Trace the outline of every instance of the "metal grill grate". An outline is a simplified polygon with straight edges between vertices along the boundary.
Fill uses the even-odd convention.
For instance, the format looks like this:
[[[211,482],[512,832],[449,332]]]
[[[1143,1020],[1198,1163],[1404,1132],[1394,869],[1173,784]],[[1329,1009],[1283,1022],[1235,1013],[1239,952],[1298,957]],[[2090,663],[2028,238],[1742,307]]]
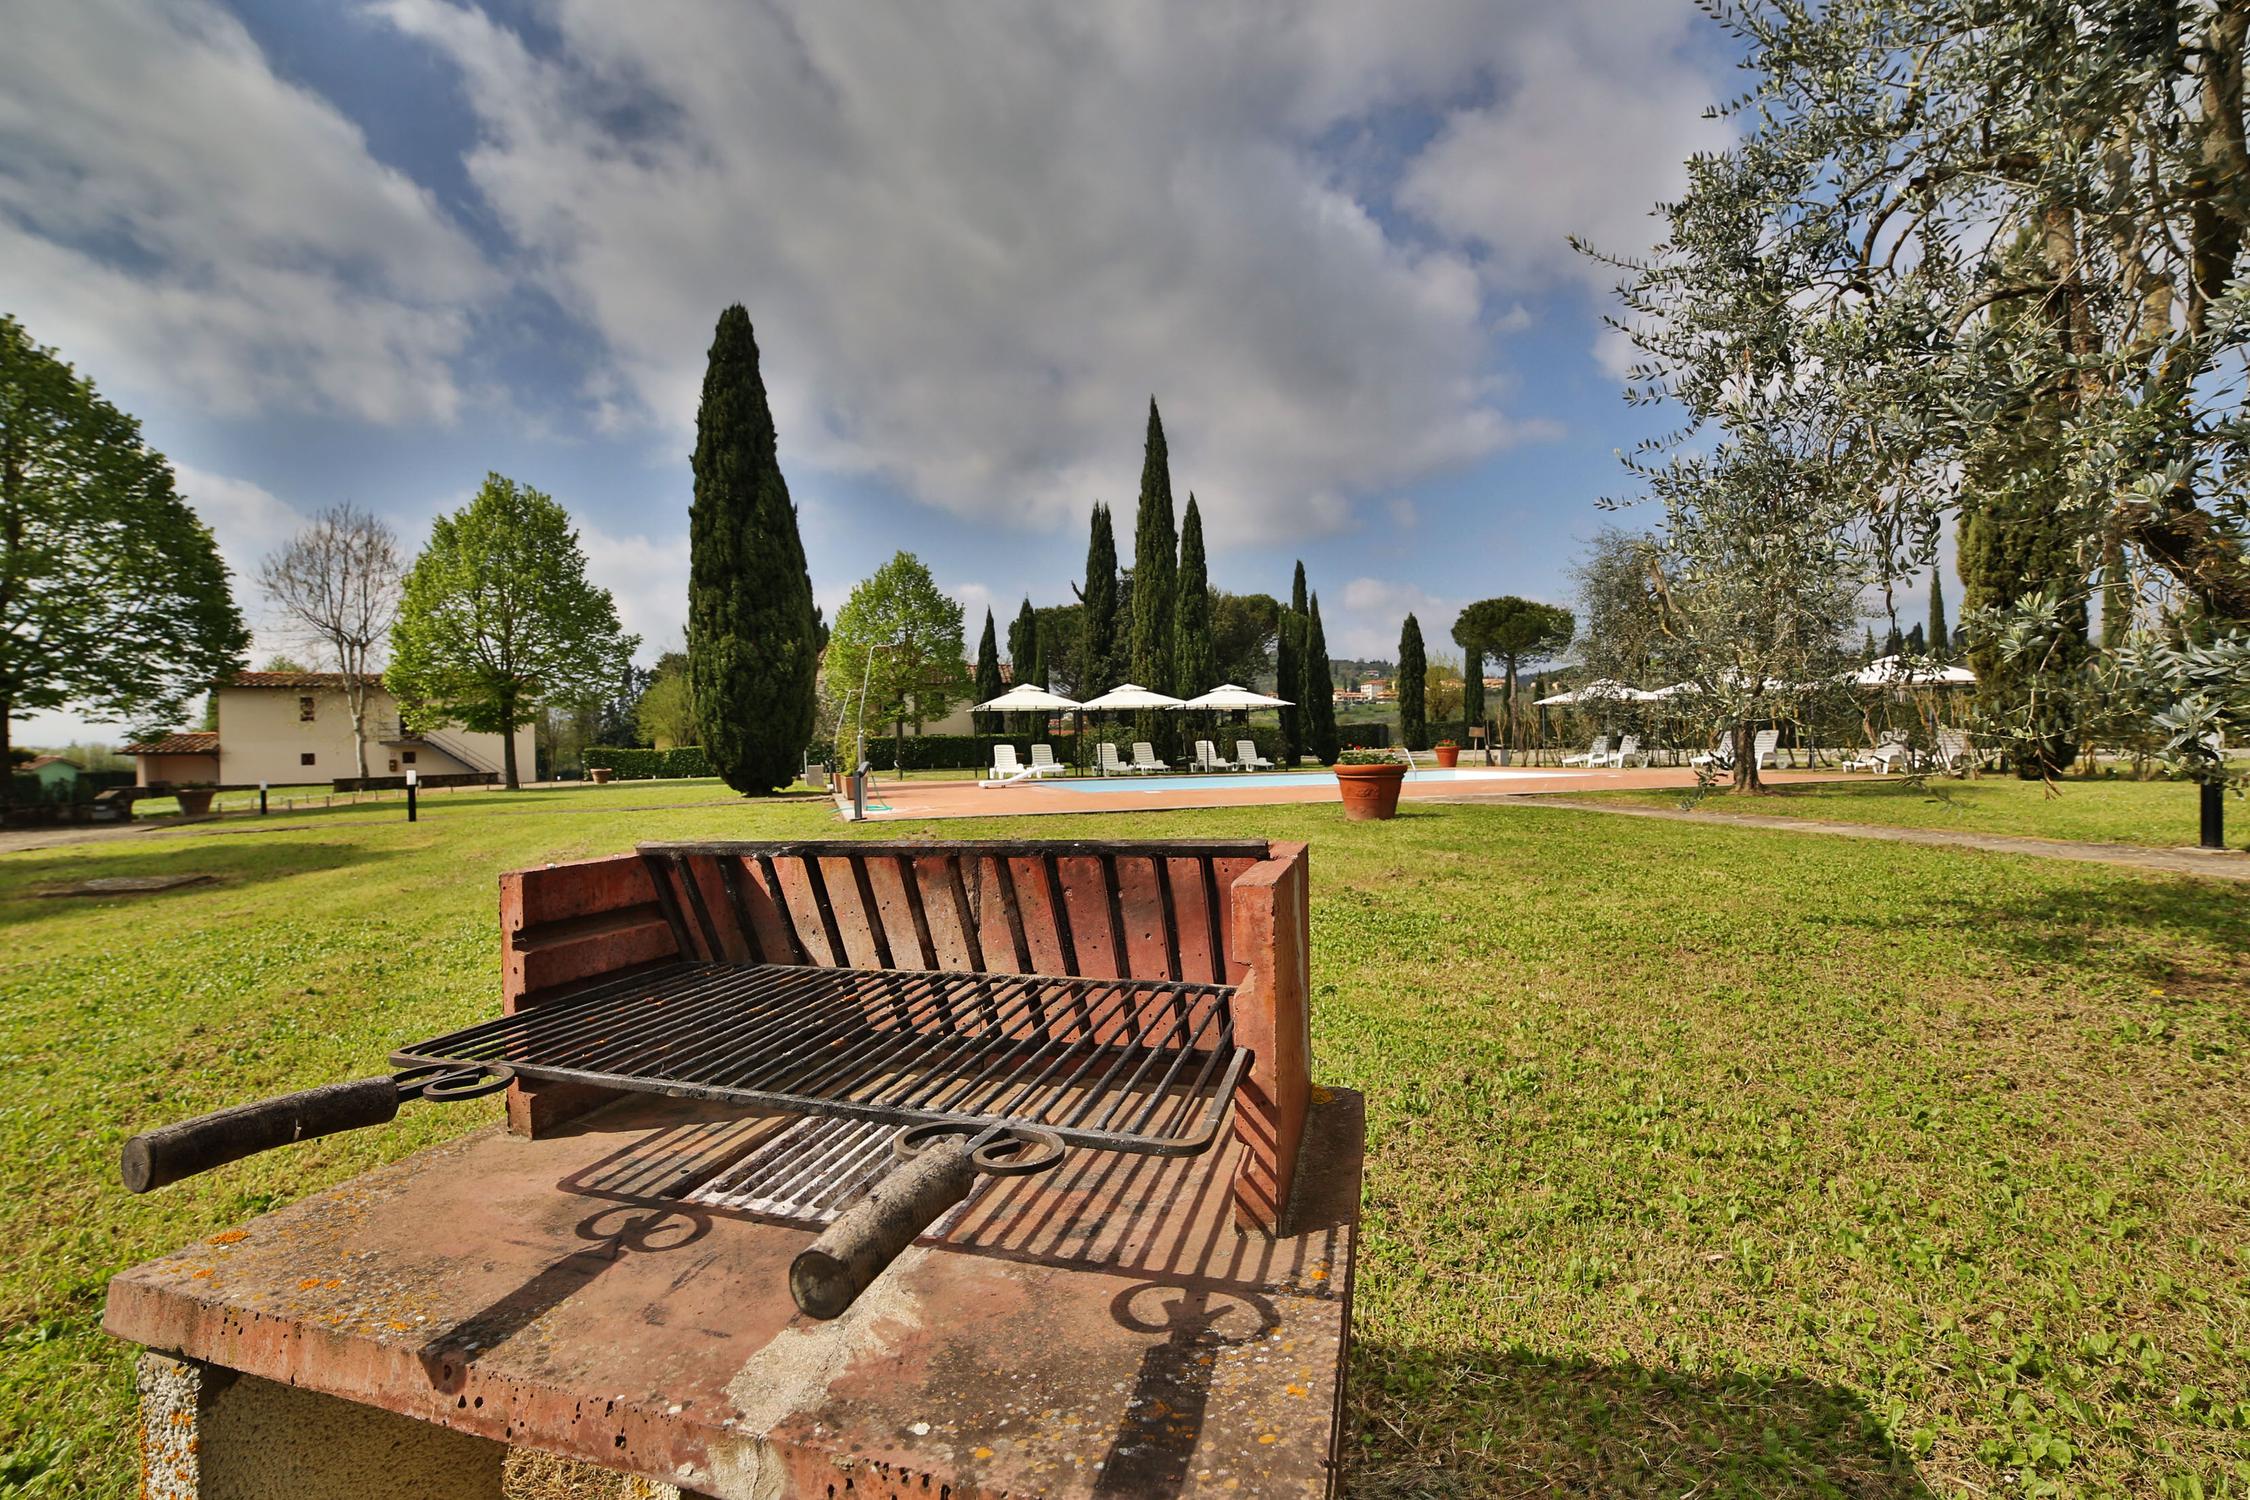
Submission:
[[[396,1065],[503,1063],[532,1080],[567,1081],[898,1124],[1003,1122],[1044,1128],[1071,1145],[1163,1155],[1194,1155],[1211,1143],[1249,1054],[1234,1046],[1229,987],[1185,982],[767,965],[683,964],[610,982],[392,1054]]]

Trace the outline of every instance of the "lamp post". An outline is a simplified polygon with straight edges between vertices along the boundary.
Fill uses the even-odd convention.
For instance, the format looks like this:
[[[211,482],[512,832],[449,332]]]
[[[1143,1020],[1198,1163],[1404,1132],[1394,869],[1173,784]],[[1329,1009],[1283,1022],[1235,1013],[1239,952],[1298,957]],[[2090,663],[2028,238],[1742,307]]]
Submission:
[[[418,772],[410,767],[405,773],[407,819],[410,823],[418,820],[417,797]]]

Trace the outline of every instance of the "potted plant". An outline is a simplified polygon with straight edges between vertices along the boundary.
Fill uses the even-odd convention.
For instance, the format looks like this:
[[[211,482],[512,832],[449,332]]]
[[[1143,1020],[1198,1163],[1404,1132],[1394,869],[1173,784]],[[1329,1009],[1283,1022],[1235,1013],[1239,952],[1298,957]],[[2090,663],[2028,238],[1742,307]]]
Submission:
[[[608,767],[589,767],[587,771],[588,776],[595,785],[607,785],[614,775],[614,768]]]
[[[1449,739],[1438,742],[1433,748],[1439,767],[1449,769],[1457,767],[1461,749],[1456,741]]]
[[[1372,749],[1352,749],[1341,753],[1334,768],[1339,784],[1345,817],[1350,821],[1387,820],[1395,816],[1406,765],[1386,752]]]
[[[191,786],[178,787],[175,792],[181,814],[185,816],[203,816],[210,813],[216,788],[209,786]]]

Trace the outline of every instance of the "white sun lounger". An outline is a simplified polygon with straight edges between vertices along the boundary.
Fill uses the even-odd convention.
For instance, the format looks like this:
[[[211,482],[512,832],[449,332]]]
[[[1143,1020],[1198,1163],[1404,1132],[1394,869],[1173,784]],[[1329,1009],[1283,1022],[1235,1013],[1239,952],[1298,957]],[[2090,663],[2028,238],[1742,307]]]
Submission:
[[[1610,741],[1608,735],[1600,735],[1595,739],[1587,752],[1565,756],[1561,762],[1565,767],[1574,765],[1591,767],[1608,759]]]
[[[1196,765],[1198,770],[1231,770],[1236,769],[1235,763],[1222,756],[1213,741],[1199,739],[1196,743]]]
[[[1156,756],[1150,742],[1134,742],[1132,749],[1133,758],[1132,767],[1136,772],[1166,772],[1171,769],[1167,763]]]
[[[1634,735],[1624,735],[1616,751],[1612,752],[1607,759],[1607,764],[1613,768],[1621,769],[1626,768],[1628,761],[1641,757],[1639,739]]]
[[[1273,763],[1259,754],[1253,740],[1238,740],[1236,752],[1236,763],[1244,770],[1261,769],[1273,769]]]
[[[1123,761],[1119,756],[1116,745],[1104,741],[1096,745],[1096,771],[1103,776],[1123,776],[1135,772],[1137,768]]]

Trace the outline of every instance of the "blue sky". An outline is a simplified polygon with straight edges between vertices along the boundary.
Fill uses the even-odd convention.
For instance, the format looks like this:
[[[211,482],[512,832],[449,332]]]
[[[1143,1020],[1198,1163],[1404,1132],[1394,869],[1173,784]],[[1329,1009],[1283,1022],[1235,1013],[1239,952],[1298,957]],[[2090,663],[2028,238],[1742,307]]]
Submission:
[[[1701,109],[1733,87],[1718,35],[1685,0],[1490,0],[1399,4],[738,6],[237,0],[82,1],[19,10],[0,61],[0,304],[142,418],[236,566],[246,613],[264,623],[246,572],[308,512],[348,499],[390,517],[411,546],[493,468],[552,492],[580,519],[592,564],[651,654],[679,640],[695,390],[716,313],[740,299],[757,325],[818,596],[829,609],[896,548],[916,551],[971,612],[1066,600],[1083,558],[1087,505],[1110,501],[1128,547],[1147,397],[1164,408],[1177,496],[1201,499],[1221,587],[1281,593],[1302,556],[1338,654],[1389,655],[1406,608],[1441,635],[1461,603],[1503,591],[1566,600],[1568,563],[1625,479],[1614,455],[1652,424],[1620,401],[1620,351],[1600,326],[1609,275],[1567,249],[1567,234],[1639,250],[1686,153],[1725,138]],[[32,743],[83,728],[63,715],[18,731]]]

